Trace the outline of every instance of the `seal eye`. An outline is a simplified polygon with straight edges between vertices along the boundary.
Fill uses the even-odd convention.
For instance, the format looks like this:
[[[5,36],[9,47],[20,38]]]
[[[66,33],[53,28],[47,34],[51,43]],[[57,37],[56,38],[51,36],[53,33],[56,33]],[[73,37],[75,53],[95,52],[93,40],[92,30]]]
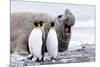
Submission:
[[[34,22],[34,24],[37,28],[38,26],[38,22]]]
[[[58,19],[62,17],[62,15],[60,15],[57,17]]]
[[[54,27],[55,25],[55,23],[53,22],[51,22],[51,27]]]
[[[43,21],[39,21],[40,26],[42,27],[43,25]]]

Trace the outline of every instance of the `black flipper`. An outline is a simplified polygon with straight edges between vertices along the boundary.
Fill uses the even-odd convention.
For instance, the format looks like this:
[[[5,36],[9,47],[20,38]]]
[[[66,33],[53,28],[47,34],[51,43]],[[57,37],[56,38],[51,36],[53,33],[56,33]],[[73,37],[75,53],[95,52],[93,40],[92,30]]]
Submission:
[[[42,36],[42,50],[41,51],[42,57],[41,61],[44,61],[44,56],[46,44],[45,36],[45,32],[41,32],[43,33]]]

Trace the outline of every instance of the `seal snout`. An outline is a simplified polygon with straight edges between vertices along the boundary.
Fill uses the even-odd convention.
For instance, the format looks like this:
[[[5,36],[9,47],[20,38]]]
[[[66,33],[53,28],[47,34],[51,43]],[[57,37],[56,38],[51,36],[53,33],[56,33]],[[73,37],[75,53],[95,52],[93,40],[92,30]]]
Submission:
[[[64,32],[66,33],[70,33],[70,29],[71,27],[66,24],[64,26]]]

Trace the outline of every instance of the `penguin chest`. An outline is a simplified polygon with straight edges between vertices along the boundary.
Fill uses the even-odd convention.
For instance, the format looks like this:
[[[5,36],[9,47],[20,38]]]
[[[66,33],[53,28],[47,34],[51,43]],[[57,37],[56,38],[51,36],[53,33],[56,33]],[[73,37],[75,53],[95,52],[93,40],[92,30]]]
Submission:
[[[56,57],[58,52],[58,42],[57,35],[55,31],[54,29],[54,31],[50,30],[47,37],[47,41],[46,44],[48,52],[50,56]]]
[[[42,31],[40,30],[33,29],[29,37],[29,46],[30,52],[36,56],[37,56],[41,55],[42,43]]]

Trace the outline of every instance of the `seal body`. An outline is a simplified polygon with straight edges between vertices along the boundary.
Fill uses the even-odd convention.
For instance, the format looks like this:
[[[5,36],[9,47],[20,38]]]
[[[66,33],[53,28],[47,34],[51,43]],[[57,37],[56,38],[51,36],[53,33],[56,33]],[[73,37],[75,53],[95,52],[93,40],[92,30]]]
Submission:
[[[43,45],[42,40],[42,33],[41,29],[37,28],[34,28],[31,33],[29,37],[29,43],[28,41],[29,45],[29,49],[31,54],[35,56],[40,60],[42,59],[42,52],[41,54],[42,50],[41,52],[42,48],[42,43]]]
[[[71,38],[71,29],[73,25],[74,27],[75,23],[75,17],[72,12],[68,9],[67,8],[64,12],[64,14],[57,16],[56,23],[56,28],[55,26],[58,38],[58,43],[59,41],[58,45],[59,43],[58,48],[59,52],[67,51]]]
[[[51,28],[50,28],[47,38],[46,45],[48,53],[51,57],[52,58],[56,58],[57,57],[58,49],[58,42],[57,35],[55,29]]]

